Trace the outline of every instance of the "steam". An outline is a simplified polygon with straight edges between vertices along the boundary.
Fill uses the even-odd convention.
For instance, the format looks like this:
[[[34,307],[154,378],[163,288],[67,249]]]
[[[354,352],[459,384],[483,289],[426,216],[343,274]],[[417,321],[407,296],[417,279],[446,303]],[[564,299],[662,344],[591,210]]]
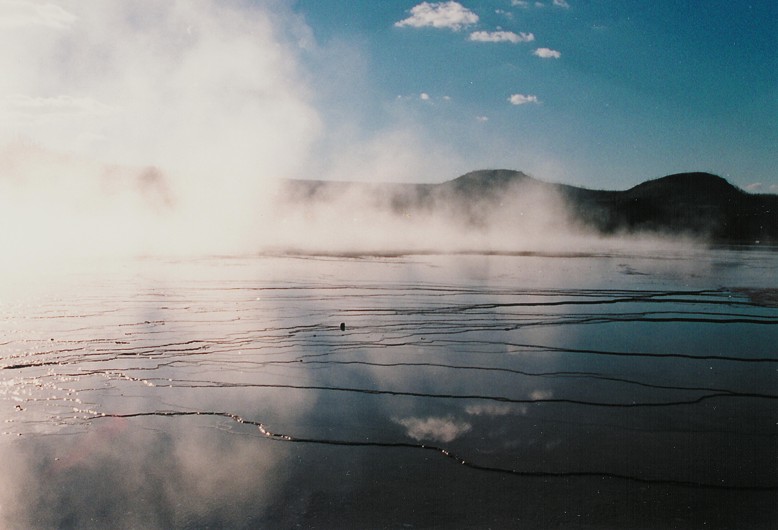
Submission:
[[[341,187],[317,205],[286,194],[277,184],[288,178],[373,182],[427,181],[455,177],[465,166],[461,156],[431,140],[406,116],[369,134],[357,125],[361,118],[347,113],[346,123],[328,123],[316,93],[316,79],[304,68],[301,56],[317,46],[307,25],[281,2],[154,1],[108,2],[67,0],[55,4],[23,0],[0,0],[0,67],[4,73],[0,85],[0,239],[8,268],[72,257],[246,253],[285,248],[314,251],[501,250],[568,248],[582,234],[568,223],[563,203],[551,193],[533,187],[514,194],[513,204],[491,213],[487,204],[476,222],[468,218],[477,207],[435,197],[434,207],[406,209],[397,204],[417,201],[405,191],[377,186]],[[322,70],[332,92],[332,71]]]
[[[155,2],[151,0],[127,3],[65,2],[60,11],[61,25],[54,28],[31,20],[4,31],[2,64],[8,79],[3,85],[3,114],[7,135],[29,137],[55,151],[67,152],[106,162],[130,165],[157,165],[190,178],[233,179],[246,186],[249,176],[283,176],[295,168],[315,135],[319,123],[315,110],[308,104],[294,54],[280,43],[269,13],[237,2]],[[37,5],[26,2],[3,3],[5,11],[14,5],[31,7]]]
[[[511,183],[498,196],[459,195],[449,186],[373,185],[340,183],[323,185],[304,183],[300,185],[290,184],[277,203],[278,231],[266,240],[271,247],[323,253],[360,253],[391,254],[395,252],[501,252],[565,250],[580,245],[583,234],[567,219],[567,209],[563,199],[552,189],[536,181]]]
[[[269,10],[239,2],[180,1],[170,2],[63,2],[59,6],[22,1],[0,2],[0,16],[6,23],[0,42],[0,66],[5,72],[0,87],[0,177],[4,246],[21,245],[22,251],[72,248],[75,253],[112,253],[124,248],[137,252],[236,249],[249,244],[252,229],[260,224],[263,197],[268,197],[273,181],[299,173],[321,126],[317,111],[311,105],[294,50],[275,29],[278,25]]]

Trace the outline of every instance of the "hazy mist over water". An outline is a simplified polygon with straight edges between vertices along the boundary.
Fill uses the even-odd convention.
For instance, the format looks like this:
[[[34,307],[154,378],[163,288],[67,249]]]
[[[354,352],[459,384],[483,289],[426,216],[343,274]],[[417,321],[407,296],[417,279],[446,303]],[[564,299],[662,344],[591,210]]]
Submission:
[[[631,251],[647,252],[695,247],[699,245],[685,235],[659,234],[604,236],[576,222],[563,198],[551,188],[532,183],[514,183],[497,205],[476,197],[464,204],[440,194],[425,208],[397,208],[396,202],[418,202],[414,188],[404,186],[337,183],[313,200],[302,200],[290,191],[286,182],[275,179],[259,180],[251,184],[238,178],[197,185],[183,183],[164,170],[152,166],[141,168],[105,165],[47,152],[35,146],[17,144],[3,153],[3,165],[9,178],[2,180],[4,208],[0,214],[9,229],[2,234],[6,269],[19,270],[18,263],[40,269],[41,265],[56,261],[60,267],[71,261],[85,259],[119,259],[143,256],[183,256],[260,253],[381,254],[472,252],[520,252],[563,253]]]
[[[310,38],[304,24],[280,4],[243,10],[233,3],[148,2],[112,4],[71,2],[39,9],[22,3],[6,13],[0,51],[3,96],[0,106],[0,224],[5,227],[0,236],[6,267],[75,257],[251,253],[267,249],[346,252],[483,250],[490,251],[575,250],[598,243],[569,221],[559,197],[533,189],[519,195],[511,219],[485,213],[478,226],[468,226],[460,212],[390,212],[384,190],[347,188],[316,207],[301,209],[279,194],[279,181],[288,177],[367,182],[440,181],[456,177],[468,166],[460,157],[426,145],[418,134],[389,132],[363,141],[326,131],[298,55]],[[283,18],[283,33],[273,24]]]
[[[390,134],[361,150],[351,137],[341,143],[324,142],[321,118],[298,56],[311,34],[281,2],[248,7],[240,3],[144,1],[118,4],[66,2],[46,7],[21,2],[2,4],[4,36],[0,36],[0,65],[4,72],[0,103],[0,219],[4,228],[0,242],[14,261],[25,257],[250,252],[290,236],[303,237],[296,229],[285,229],[276,211],[276,182],[284,178],[333,178],[349,180],[387,180],[455,176],[455,165],[422,150],[418,138]]]

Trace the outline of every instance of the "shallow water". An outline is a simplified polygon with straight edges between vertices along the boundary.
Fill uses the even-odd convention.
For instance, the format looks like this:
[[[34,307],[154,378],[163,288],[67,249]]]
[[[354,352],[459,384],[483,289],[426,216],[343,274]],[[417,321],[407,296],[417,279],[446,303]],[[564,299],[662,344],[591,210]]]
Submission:
[[[0,521],[7,528],[111,528],[298,527],[423,528],[428,527],[767,528],[778,523],[774,499],[778,490],[778,252],[767,250],[719,249],[652,253],[618,252],[560,255],[254,256],[102,263],[12,282],[0,289],[0,391],[2,407]]]

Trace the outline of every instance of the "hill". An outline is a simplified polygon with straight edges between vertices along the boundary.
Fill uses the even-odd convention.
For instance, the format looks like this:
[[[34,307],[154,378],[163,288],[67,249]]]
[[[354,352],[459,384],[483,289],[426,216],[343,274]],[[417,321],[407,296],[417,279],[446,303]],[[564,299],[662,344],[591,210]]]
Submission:
[[[479,225],[494,217],[493,213],[517,208],[517,198],[555,195],[564,205],[564,211],[554,211],[554,215],[564,216],[566,221],[606,235],[642,233],[699,237],[712,243],[753,244],[778,244],[778,195],[748,193],[734,186],[721,177],[708,173],[681,173],[650,180],[624,191],[595,190],[537,180],[519,171],[499,169],[473,171],[452,180],[437,184],[361,184],[314,181],[287,181],[285,187],[291,201],[299,205],[324,202],[358,191],[368,207],[388,209],[397,214],[456,212],[458,218],[471,225]]]
[[[778,243],[778,196],[751,194],[737,188],[721,177],[707,173],[680,173],[645,182],[625,191],[615,192],[591,192],[587,194],[568,193],[568,203],[581,221],[604,233],[625,232],[629,233],[640,232],[663,233],[696,236],[715,243]]]

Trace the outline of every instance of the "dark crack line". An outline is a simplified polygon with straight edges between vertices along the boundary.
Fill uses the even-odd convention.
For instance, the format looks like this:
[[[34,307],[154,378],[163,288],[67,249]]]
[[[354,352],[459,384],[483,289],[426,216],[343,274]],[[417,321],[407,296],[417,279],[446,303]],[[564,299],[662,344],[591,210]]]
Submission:
[[[380,367],[428,367],[458,370],[484,371],[514,374],[531,377],[564,378],[575,378],[592,379],[629,384],[648,388],[668,390],[712,392],[724,394],[736,394],[736,392],[729,389],[705,387],[692,387],[654,384],[636,380],[605,375],[597,372],[560,371],[554,372],[530,372],[514,369],[497,367],[477,366],[466,366],[427,362],[406,362],[384,363],[365,361],[305,361],[301,359],[288,361],[269,361],[257,364],[263,365],[270,364],[284,365],[289,364],[293,365],[297,363],[309,364],[362,365]]]
[[[180,388],[267,388],[342,392],[372,395],[383,395],[407,397],[417,397],[437,399],[480,400],[519,404],[565,404],[598,407],[617,408],[636,408],[667,407],[699,404],[704,401],[716,398],[745,398],[773,400],[778,399],[776,395],[753,393],[717,392],[703,395],[693,399],[662,402],[629,402],[625,403],[579,400],[568,398],[527,399],[499,396],[456,394],[441,394],[407,391],[398,391],[382,389],[371,389],[351,387],[337,387],[314,385],[302,385],[259,383],[239,383],[193,380],[174,380],[149,378],[144,381],[164,381],[159,387]]]
[[[534,307],[580,305],[604,305],[628,303],[657,303],[666,304],[671,303],[701,305],[717,305],[741,307],[763,307],[762,305],[740,300],[722,299],[729,291],[715,290],[691,291],[670,291],[666,292],[642,291],[581,290],[577,291],[500,292],[487,291],[470,293],[494,296],[529,297],[550,297],[569,296],[583,298],[599,298],[594,300],[569,300],[526,302],[500,302],[465,304],[453,306],[447,306],[426,310],[419,310],[426,312],[450,312],[517,307]],[[678,298],[696,296],[704,298]],[[608,296],[618,296],[612,299]]]
[[[363,365],[381,367],[429,367],[460,370],[471,370],[507,373],[531,377],[592,379],[627,384],[661,390],[702,392],[709,392],[708,396],[757,397],[778,399],[778,396],[772,396],[765,394],[744,394],[730,389],[707,387],[696,387],[665,385],[654,384],[641,381],[604,375],[596,372],[527,372],[513,369],[475,366],[461,366],[438,363],[381,363],[362,361],[308,361],[303,364],[338,365]],[[103,370],[88,370],[79,372],[57,374],[58,377],[77,377],[98,375],[150,384],[154,381],[159,381],[159,378],[143,378],[132,376],[127,372],[140,371],[156,371],[161,365],[170,366],[181,361],[172,361],[168,363],[162,363],[154,367],[133,367],[121,369]],[[244,362],[240,364],[261,367],[269,365],[299,365],[302,361],[292,360],[290,361],[272,361],[253,363]],[[176,381],[165,379],[164,387],[178,386]],[[234,370],[242,370],[239,366]],[[533,403],[542,400],[532,400]]]
[[[300,437],[271,431],[262,422],[245,419],[235,413],[212,411],[155,411],[122,414],[116,413],[103,413],[87,418],[87,421],[103,418],[170,417],[191,416],[208,416],[223,417],[239,423],[255,426],[265,438],[280,442],[352,447],[369,447],[423,450],[433,452],[468,468],[480,471],[523,477],[548,478],[605,478],[645,484],[662,485],[688,488],[743,491],[778,491],[778,485],[765,486],[721,484],[705,482],[643,477],[618,473],[599,471],[531,471],[483,465],[467,460],[443,447],[421,443],[401,442],[359,441],[322,438]]]
[[[675,358],[691,360],[716,361],[721,361],[751,363],[778,363],[778,358],[764,357],[740,357],[721,355],[699,355],[676,353],[632,352],[624,352],[609,350],[581,349],[558,347],[534,344],[528,344],[497,341],[474,340],[460,341],[437,339],[436,342],[465,345],[472,344],[513,347],[534,350],[541,352],[564,353],[574,353],[609,356],[663,358]]]

